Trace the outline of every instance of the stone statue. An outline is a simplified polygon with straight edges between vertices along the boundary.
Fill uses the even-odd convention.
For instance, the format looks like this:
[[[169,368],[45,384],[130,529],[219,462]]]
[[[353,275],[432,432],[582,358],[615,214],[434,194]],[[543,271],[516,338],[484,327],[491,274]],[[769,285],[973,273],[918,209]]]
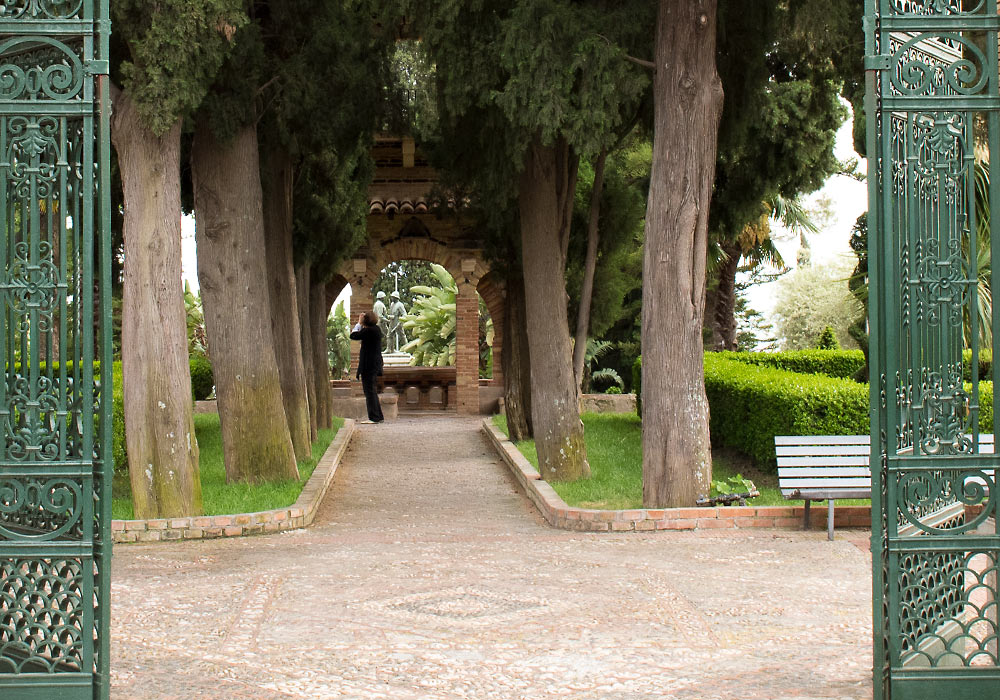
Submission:
[[[398,291],[394,291],[391,295],[393,300],[389,308],[388,320],[387,349],[388,352],[398,352],[407,342],[403,326],[403,318],[407,313],[406,309],[401,301]]]
[[[386,295],[384,291],[378,291],[376,301],[373,307],[374,312],[378,318],[378,326],[382,334],[384,345],[388,345],[389,326],[386,306],[384,302]]]

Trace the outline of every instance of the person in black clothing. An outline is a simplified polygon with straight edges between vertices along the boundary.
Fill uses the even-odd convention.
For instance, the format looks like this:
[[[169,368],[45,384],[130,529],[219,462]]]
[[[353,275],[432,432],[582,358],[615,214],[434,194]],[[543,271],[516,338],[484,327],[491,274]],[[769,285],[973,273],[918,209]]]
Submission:
[[[378,317],[372,312],[364,312],[359,316],[359,320],[350,335],[351,340],[360,340],[361,344],[357,374],[361,381],[366,400],[368,419],[365,423],[381,423],[384,419],[377,391],[377,376],[381,375],[383,370],[383,362],[381,353],[382,341],[382,334],[378,324]]]

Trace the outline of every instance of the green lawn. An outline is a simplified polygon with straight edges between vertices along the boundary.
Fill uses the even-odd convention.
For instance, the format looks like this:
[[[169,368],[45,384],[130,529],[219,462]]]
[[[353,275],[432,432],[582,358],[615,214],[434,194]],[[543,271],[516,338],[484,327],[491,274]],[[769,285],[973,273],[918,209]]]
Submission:
[[[553,487],[568,505],[576,507],[617,510],[642,508],[642,473],[641,420],[634,414],[588,414],[583,415],[588,458],[592,472],[592,479],[571,483],[552,483]],[[761,494],[750,502],[751,505],[802,505],[801,501],[788,501],[780,493],[776,474],[761,471],[753,466],[749,459],[733,451],[717,449],[713,451],[713,480],[727,479],[739,473],[754,482]],[[537,455],[533,439],[516,443],[520,451],[537,468]],[[508,435],[505,416],[494,416],[494,422],[501,431]],[[837,501],[843,504],[869,504],[867,500]]]
[[[334,418],[333,429],[319,431],[318,439],[313,445],[311,458],[299,462],[300,479],[259,485],[226,484],[219,417],[216,413],[194,415],[195,430],[200,452],[200,471],[205,515],[216,515],[253,512],[287,507],[295,502],[319,460],[343,424],[343,419]],[[112,514],[114,519],[132,519],[134,515],[129,483],[127,474],[117,474],[113,484]]]

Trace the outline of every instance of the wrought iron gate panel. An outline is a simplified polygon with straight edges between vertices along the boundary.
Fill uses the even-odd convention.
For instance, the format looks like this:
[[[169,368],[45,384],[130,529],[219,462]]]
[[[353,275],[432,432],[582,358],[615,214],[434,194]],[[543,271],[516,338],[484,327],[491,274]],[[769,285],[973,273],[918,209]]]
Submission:
[[[1000,330],[1000,309],[993,305],[989,318],[980,318],[980,297],[989,260],[1000,259],[1000,235],[988,238],[991,221],[1000,221],[1000,177],[982,178],[991,156],[1000,158],[1000,98],[997,0],[866,0],[866,58],[869,176],[869,245],[871,354],[874,677],[876,700],[966,699],[1000,696],[997,615],[1000,501],[996,496],[997,424],[984,426],[992,439],[981,438],[981,390],[978,374],[980,324]],[[1000,362],[994,364],[992,384],[983,383],[982,399],[995,407]]]
[[[108,698],[111,438],[110,261],[108,37],[108,0],[9,0],[0,5],[0,227],[0,258],[5,266],[0,281],[0,340],[1,344],[0,425],[6,439],[0,457],[0,698],[77,700]]]

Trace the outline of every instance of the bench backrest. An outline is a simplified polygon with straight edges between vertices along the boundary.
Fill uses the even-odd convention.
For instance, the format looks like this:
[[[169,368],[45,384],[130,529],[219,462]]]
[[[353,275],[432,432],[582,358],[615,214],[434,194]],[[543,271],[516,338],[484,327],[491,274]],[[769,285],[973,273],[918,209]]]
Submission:
[[[775,436],[775,447],[777,456],[779,487],[784,495],[822,491],[844,491],[855,497],[861,492],[871,490],[871,474],[869,466],[870,448],[870,435],[841,436]],[[980,454],[992,454],[994,450],[992,433],[980,434]]]

